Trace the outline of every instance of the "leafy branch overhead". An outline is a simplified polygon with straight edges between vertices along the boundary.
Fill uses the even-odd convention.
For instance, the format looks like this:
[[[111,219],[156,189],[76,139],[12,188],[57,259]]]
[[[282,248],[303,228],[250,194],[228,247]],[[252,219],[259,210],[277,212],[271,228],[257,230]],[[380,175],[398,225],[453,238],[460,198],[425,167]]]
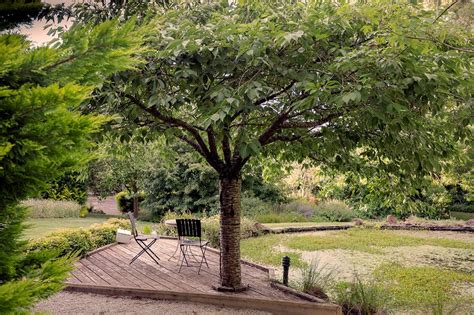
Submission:
[[[434,15],[409,6],[387,5],[335,5],[330,3],[267,6],[258,2],[243,6],[205,5],[194,8],[171,9],[156,18],[145,55],[146,62],[139,71],[129,71],[116,75],[110,85],[103,88],[98,98],[121,110],[134,122],[150,125],[189,144],[206,159],[209,164],[220,173],[238,173],[251,156],[277,154],[283,159],[300,160],[307,155],[320,163],[346,168],[359,168],[369,165],[390,172],[401,172],[408,177],[438,168],[435,157],[450,154],[450,139],[466,137],[468,131],[461,127],[469,123],[468,107],[472,94],[472,55],[458,47],[469,47],[472,40],[468,33],[450,28],[450,24],[442,19],[433,24]]]

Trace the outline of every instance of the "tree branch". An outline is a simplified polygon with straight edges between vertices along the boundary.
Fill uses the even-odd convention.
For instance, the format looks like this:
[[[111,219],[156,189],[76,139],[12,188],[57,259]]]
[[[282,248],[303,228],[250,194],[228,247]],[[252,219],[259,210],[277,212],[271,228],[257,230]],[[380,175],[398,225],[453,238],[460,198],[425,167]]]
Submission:
[[[219,170],[220,166],[218,157],[213,157],[206,145],[198,130],[189,124],[183,121],[170,116],[165,115],[160,112],[156,107],[146,107],[139,99],[134,96],[127,93],[120,93],[126,97],[141,109],[146,112],[150,114],[154,117],[171,126],[179,127],[183,129],[189,133],[193,136],[196,142],[192,141],[195,145],[192,144],[185,140],[183,140],[187,142],[195,148],[209,163],[212,166],[217,170]]]

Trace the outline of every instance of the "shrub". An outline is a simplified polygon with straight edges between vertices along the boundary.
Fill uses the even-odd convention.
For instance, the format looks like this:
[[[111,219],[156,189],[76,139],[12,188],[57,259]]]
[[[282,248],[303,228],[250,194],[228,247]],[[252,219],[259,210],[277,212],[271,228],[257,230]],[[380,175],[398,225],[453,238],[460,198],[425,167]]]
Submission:
[[[48,199],[29,199],[21,203],[30,209],[30,217],[35,218],[58,218],[75,217],[79,217],[81,209],[81,205],[76,202],[72,201],[63,201]]]
[[[301,291],[322,298],[326,299],[328,297],[324,292],[333,285],[334,277],[333,270],[328,269],[328,265],[321,265],[318,259],[314,259],[316,260],[311,261],[311,264],[304,266],[301,270],[301,277],[298,285]]]
[[[356,274],[352,283],[342,282],[335,287],[336,302],[342,306],[344,314],[358,314],[363,315],[382,314],[388,311],[388,308],[391,303],[390,297],[383,288],[378,286],[371,282],[363,282]]]
[[[220,219],[218,215],[202,219],[203,238],[209,241],[210,246],[218,248],[220,245]],[[241,220],[241,238],[243,239],[259,235],[261,232],[257,225],[255,221],[248,218],[242,217]]]
[[[312,217],[314,213],[314,206],[310,203],[304,200],[295,200],[297,201],[293,201],[288,204],[281,206],[281,209],[286,212],[289,212],[296,213],[305,217],[308,218]]]
[[[219,247],[220,241],[220,232],[219,228],[220,224],[219,214],[214,216],[201,218],[202,226],[202,237],[209,241],[210,246],[215,247]],[[168,212],[163,216],[161,223],[157,225],[157,231],[159,235],[176,236],[177,232],[175,227],[166,225],[163,223],[167,220],[179,218],[196,218],[197,216],[193,214],[183,214]],[[258,235],[262,232],[258,227],[257,222],[249,218],[241,217],[241,238],[247,238]]]
[[[133,195],[126,191],[123,191],[118,193],[115,197],[119,210],[124,213],[131,212],[133,211]],[[138,194],[138,199],[139,203],[143,201],[145,196],[142,192]]]
[[[314,213],[315,217],[320,217],[328,221],[335,222],[350,222],[356,216],[353,210],[342,201],[336,200],[328,200],[318,203]]]
[[[256,197],[250,196],[243,196],[241,202],[242,212],[242,216],[253,218],[260,215],[265,214],[271,211],[272,210],[272,206],[271,204],[260,199]]]
[[[79,215],[80,218],[84,218],[88,216],[89,212],[89,210],[87,206],[82,206],[80,210]]]
[[[63,256],[70,253],[76,253],[79,255],[83,255],[90,251],[100,247],[114,242],[115,240],[116,230],[119,228],[130,229],[130,225],[128,220],[120,219],[110,219],[102,224],[96,224],[88,229],[71,229],[53,233],[45,237],[30,241],[27,247],[27,252],[34,254],[34,252],[46,250],[53,250],[58,252],[59,256]]]
[[[55,181],[49,184],[49,186],[47,190],[41,193],[41,197],[45,199],[61,200],[70,201],[75,201],[80,204],[84,204],[87,200],[87,185],[83,181],[79,180],[79,174],[74,172],[70,173],[65,174]]]

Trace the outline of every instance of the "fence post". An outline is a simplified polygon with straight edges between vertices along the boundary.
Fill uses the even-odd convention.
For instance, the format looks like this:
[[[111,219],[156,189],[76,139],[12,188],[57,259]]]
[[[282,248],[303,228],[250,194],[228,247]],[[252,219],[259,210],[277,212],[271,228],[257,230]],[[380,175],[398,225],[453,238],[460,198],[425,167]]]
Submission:
[[[283,273],[283,284],[286,286],[288,286],[288,279],[290,263],[290,259],[288,256],[284,256],[282,259]]]

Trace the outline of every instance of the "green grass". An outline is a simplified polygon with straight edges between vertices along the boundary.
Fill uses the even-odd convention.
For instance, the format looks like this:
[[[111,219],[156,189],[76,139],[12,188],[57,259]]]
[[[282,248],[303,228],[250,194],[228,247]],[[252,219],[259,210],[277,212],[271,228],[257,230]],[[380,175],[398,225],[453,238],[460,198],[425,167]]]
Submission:
[[[26,224],[30,226],[25,230],[23,238],[26,239],[36,239],[47,235],[53,232],[66,229],[87,228],[94,224],[99,224],[103,223],[108,219],[115,216],[97,215],[91,215],[85,218],[46,218],[42,219],[34,218],[27,219]],[[153,228],[153,223],[149,222],[139,221],[137,223],[137,228],[141,233],[145,227]]]
[[[474,275],[455,271],[432,267],[421,266],[411,267],[406,267],[394,264],[383,264],[374,271],[375,278],[393,298],[395,306],[408,309],[421,307],[446,311],[446,308],[450,309],[455,305],[461,305],[466,303],[470,297],[460,295],[456,290],[457,285],[461,282],[470,286],[474,285]]]
[[[277,228],[298,227],[311,227],[315,226],[340,225],[347,225],[351,223],[347,222],[294,222],[296,223],[290,222],[286,222],[284,223],[264,223],[263,225],[269,228]]]
[[[258,222],[263,223],[275,223],[296,222],[306,222],[310,221],[303,215],[294,213],[269,213],[265,214],[256,215],[254,219]]]
[[[276,251],[273,247],[278,245],[287,236],[271,234],[255,238],[250,238],[241,240],[241,253],[242,257],[251,261],[279,267],[283,256],[290,256],[292,266],[301,267],[305,266],[307,264],[301,259],[301,255],[297,253],[282,252]]]
[[[462,212],[451,211],[450,214],[450,216],[459,220],[467,220],[474,219],[474,213]]]
[[[428,245],[455,248],[474,249],[474,244],[462,241],[449,239],[426,238],[403,235],[393,231],[369,229],[349,229],[351,230],[339,231],[334,233],[321,235],[313,235],[295,236],[290,238],[286,241],[281,242],[283,245],[290,248],[307,251],[312,251],[330,249],[338,249],[353,250],[372,253],[381,253],[381,248],[386,247],[415,246]]]

